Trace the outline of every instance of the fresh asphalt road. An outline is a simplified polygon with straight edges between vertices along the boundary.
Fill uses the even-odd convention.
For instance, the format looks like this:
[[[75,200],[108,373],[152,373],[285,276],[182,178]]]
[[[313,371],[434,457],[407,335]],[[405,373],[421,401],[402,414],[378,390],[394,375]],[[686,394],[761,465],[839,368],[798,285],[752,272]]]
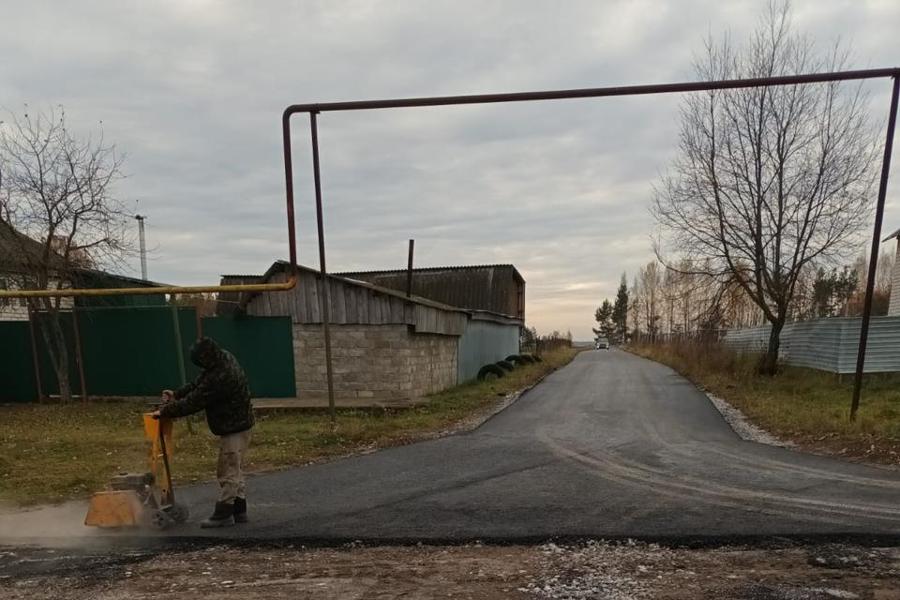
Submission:
[[[179,489],[180,499],[190,504],[191,522],[165,535],[307,540],[438,541],[483,539],[517,541],[581,537],[710,538],[868,534],[891,537],[900,535],[900,471],[858,465],[740,440],[703,394],[669,368],[618,350],[585,352],[473,432],[327,463],[250,477],[248,484],[251,523],[221,530],[199,530],[196,522],[210,511],[216,495],[214,484]]]
[[[557,537],[659,537],[860,534],[900,535],[900,471],[863,466],[740,440],[701,391],[672,370],[657,363],[616,350],[583,352],[568,366],[556,372],[510,407],[472,432],[329,463],[254,477],[249,482],[249,502],[253,524],[219,532],[215,535],[285,538],[334,538],[375,540],[534,539]],[[195,516],[209,511],[214,499],[213,486],[186,490]]]

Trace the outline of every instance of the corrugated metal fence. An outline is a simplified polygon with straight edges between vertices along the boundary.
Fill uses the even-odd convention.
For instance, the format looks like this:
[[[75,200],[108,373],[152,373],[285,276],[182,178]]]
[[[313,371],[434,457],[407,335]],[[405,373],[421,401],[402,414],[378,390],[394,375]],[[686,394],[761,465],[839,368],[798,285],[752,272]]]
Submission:
[[[781,358],[785,363],[837,373],[851,373],[855,371],[857,357],[861,319],[857,317],[835,317],[788,323],[782,332],[780,352]],[[900,372],[900,316],[890,317],[874,317],[871,322],[866,354],[865,369],[866,373],[889,372]],[[767,347],[770,326],[732,330],[725,332],[722,340],[727,346],[741,351],[762,352]]]
[[[468,320],[466,330],[459,339],[458,346],[458,382],[462,383],[474,379],[483,366],[504,359],[508,356],[519,352],[519,324],[508,319],[494,319],[481,317],[477,313]]]
[[[170,307],[116,307],[112,308],[81,308],[78,312],[86,390],[90,396],[156,396],[161,389],[178,386],[180,382],[172,315]],[[289,317],[202,318],[202,333],[216,340],[235,355],[247,373],[252,393],[257,397],[294,397],[295,387],[291,323]],[[28,402],[36,400],[38,394],[28,322],[0,322],[0,402]],[[179,308],[178,313],[187,377],[194,377],[198,371],[188,360],[188,351],[197,335],[197,320],[194,308]],[[54,395],[58,393],[58,385],[42,336],[36,333],[37,357],[43,394]],[[60,315],[69,351],[69,378],[74,393],[80,393],[80,380],[77,368],[72,312]]]

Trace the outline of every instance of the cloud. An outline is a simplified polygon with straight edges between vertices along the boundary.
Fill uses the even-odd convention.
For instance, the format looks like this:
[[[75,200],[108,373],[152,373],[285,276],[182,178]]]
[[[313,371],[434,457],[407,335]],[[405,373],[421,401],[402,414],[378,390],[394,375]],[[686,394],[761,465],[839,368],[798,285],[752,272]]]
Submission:
[[[72,123],[87,129],[102,121],[105,135],[129,155],[120,195],[148,215],[151,278],[172,283],[214,282],[222,272],[259,272],[287,253],[280,120],[283,107],[298,102],[568,88],[692,79],[690,63],[703,35],[729,30],[739,38],[755,23],[759,2],[588,0],[557,3],[530,1],[268,2],[264,3],[185,1],[130,3],[95,0],[76,3],[18,3],[4,8],[4,35],[0,40],[0,104],[7,108],[63,104]],[[319,116],[329,265],[333,270],[396,267],[405,264],[406,238],[415,237],[418,265],[514,262],[528,281],[528,320],[542,330],[571,330],[579,338],[589,336],[594,307],[613,294],[623,271],[630,274],[651,258],[648,204],[653,183],[676,151],[678,96],[662,96],[331,114]],[[797,24],[824,41],[839,35],[855,43],[858,65],[889,66],[900,10],[896,2],[796,2]],[[302,263],[317,264],[307,120],[296,118],[293,127],[299,249]],[[893,186],[885,228],[900,224],[900,196]],[[886,113],[887,85],[872,86],[877,119]]]

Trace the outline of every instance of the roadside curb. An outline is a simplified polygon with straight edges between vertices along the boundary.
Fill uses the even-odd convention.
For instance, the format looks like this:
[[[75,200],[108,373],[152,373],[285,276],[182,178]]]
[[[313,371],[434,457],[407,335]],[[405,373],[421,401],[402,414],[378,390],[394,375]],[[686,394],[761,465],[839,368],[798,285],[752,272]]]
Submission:
[[[700,386],[696,386],[698,390],[702,392],[731,428],[742,440],[754,442],[784,448],[798,448],[797,444],[782,440],[760,427],[754,424],[737,408],[723,399],[714,395]]]

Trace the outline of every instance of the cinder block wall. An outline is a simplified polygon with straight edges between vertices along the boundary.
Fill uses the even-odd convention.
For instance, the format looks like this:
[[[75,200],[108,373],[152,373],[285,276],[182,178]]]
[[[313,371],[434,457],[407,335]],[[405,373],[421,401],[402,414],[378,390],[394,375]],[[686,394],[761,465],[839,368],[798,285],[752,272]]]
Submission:
[[[445,389],[456,384],[458,336],[413,333],[407,325],[332,325],[331,330],[335,399],[338,406],[405,405],[420,401],[424,395]],[[327,384],[325,363],[324,342],[321,325],[295,324],[293,328],[294,359],[297,395],[300,400],[316,405],[327,405]]]

